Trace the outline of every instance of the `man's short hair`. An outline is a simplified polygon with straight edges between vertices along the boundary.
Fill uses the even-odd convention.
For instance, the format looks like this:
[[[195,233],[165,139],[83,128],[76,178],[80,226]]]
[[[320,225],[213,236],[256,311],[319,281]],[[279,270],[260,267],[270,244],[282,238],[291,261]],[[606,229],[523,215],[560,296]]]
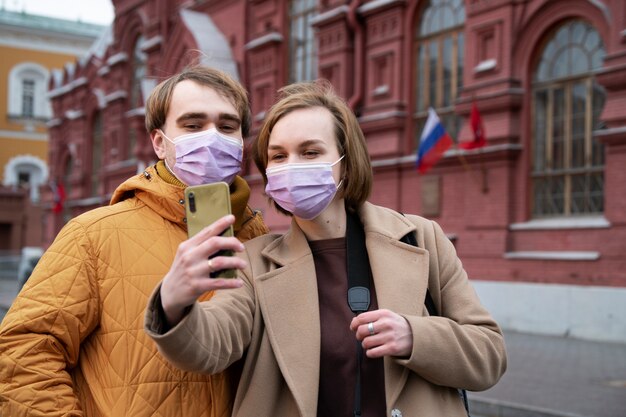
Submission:
[[[200,65],[195,65],[186,68],[179,73],[174,75],[158,84],[147,99],[145,121],[146,128],[149,133],[164,126],[175,86],[182,81],[187,80],[193,81],[200,85],[212,88],[235,107],[241,120],[242,134],[244,138],[249,134],[251,119],[250,110],[247,92],[241,84],[225,72],[212,68]]]
[[[311,82],[306,82],[291,84],[279,90],[280,95],[279,101],[272,106],[268,112],[258,135],[252,146],[252,155],[266,186],[267,182],[266,172],[268,161],[269,139],[273,128],[280,119],[292,111],[305,108],[322,107],[329,111],[333,119],[335,137],[339,155],[343,155],[341,177],[343,182],[338,192],[343,196],[349,209],[356,210],[366,201],[371,192],[373,176],[370,158],[364,136],[356,117],[345,101],[334,92],[330,83],[322,80]],[[289,213],[273,202],[276,208],[285,214]]]

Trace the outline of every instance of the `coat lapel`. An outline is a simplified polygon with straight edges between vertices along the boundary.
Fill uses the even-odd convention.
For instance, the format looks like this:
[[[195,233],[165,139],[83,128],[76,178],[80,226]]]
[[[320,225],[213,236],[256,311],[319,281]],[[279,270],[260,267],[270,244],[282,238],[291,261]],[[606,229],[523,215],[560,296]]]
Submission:
[[[366,242],[376,293],[379,308],[387,309],[399,314],[417,316],[424,315],[424,301],[428,283],[429,263],[429,254],[425,249],[416,247],[400,242],[401,238],[409,232],[415,232],[415,226],[407,219],[399,213],[381,213],[379,208],[366,204],[362,209],[360,215],[366,231]],[[396,364],[392,358],[384,358],[386,395],[388,405],[395,403],[406,381],[409,371],[406,367]]]
[[[277,265],[276,269],[257,277],[256,282],[257,296],[269,338],[283,376],[294,396],[303,416],[306,416],[305,410],[316,410],[318,395],[320,356],[320,327],[318,293],[314,262],[306,238],[294,222],[289,232],[262,252]]]

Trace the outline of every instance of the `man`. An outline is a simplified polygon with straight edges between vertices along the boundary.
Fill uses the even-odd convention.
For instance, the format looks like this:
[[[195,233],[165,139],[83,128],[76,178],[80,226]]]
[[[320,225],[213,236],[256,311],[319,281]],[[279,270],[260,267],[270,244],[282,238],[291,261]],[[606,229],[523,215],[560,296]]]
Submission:
[[[250,190],[245,181],[236,175],[240,169],[244,137],[249,132],[250,116],[247,95],[242,86],[226,74],[213,69],[197,66],[185,70],[158,85],[148,99],[146,106],[146,126],[159,160],[157,164],[120,185],[113,195],[110,205],[90,211],[72,220],[66,225],[46,252],[4,319],[0,332],[0,414],[4,416],[228,416],[232,400],[229,375],[205,376],[180,371],[170,366],[158,353],[153,343],[142,330],[144,309],[153,288],[168,274],[179,273],[172,265],[179,246],[211,255],[222,249],[240,250],[241,242],[268,232],[262,219],[247,206]],[[184,205],[184,187],[222,180],[229,183],[233,217],[219,224],[234,223],[236,238],[221,238],[209,227],[188,241]],[[212,270],[236,266],[237,260],[223,256],[207,261],[207,277]]]

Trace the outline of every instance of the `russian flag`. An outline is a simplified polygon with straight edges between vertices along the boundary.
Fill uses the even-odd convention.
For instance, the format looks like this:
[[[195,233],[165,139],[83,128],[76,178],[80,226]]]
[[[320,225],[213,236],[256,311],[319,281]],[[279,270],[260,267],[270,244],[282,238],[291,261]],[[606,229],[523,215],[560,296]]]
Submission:
[[[421,135],[420,142],[417,153],[417,168],[420,173],[424,173],[438,161],[446,150],[454,143],[442,125],[438,116],[433,108],[429,108],[429,112],[427,120]]]

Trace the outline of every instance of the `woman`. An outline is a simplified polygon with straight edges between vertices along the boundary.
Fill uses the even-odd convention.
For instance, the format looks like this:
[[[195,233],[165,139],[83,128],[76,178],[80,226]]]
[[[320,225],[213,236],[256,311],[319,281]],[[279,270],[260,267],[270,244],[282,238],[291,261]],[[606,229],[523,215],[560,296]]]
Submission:
[[[154,293],[146,315],[146,328],[167,360],[184,369],[214,374],[245,355],[245,364],[236,397],[233,416],[462,416],[467,414],[456,389],[485,390],[497,382],[506,368],[505,346],[500,329],[480,303],[451,244],[437,224],[417,216],[405,215],[365,202],[371,191],[372,171],[363,134],[352,111],[323,83],[299,83],[282,89],[282,98],[271,108],[253,148],[255,162],[263,176],[267,194],[279,210],[293,217],[290,229],[283,235],[265,235],[246,243],[243,255],[233,259],[218,257],[209,263],[187,251],[184,279],[175,281],[165,278],[160,289]],[[242,268],[237,281],[208,280],[209,271],[226,267]],[[221,241],[217,235],[232,219],[225,217],[205,230],[205,238],[217,249]],[[209,304],[194,301],[206,290],[232,288],[217,293]],[[346,301],[350,287],[359,287],[350,307]],[[429,315],[425,305],[431,297],[438,316]],[[414,236],[417,245],[406,243],[406,236]]]

